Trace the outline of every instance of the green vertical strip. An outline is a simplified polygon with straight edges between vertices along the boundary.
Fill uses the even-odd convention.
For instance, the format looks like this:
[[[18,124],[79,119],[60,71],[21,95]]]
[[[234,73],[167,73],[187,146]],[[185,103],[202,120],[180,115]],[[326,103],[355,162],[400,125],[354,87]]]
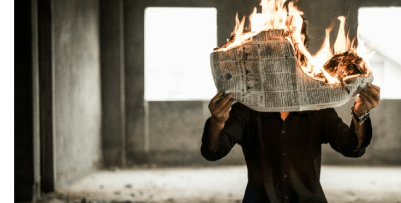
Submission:
[[[14,1],[8,0],[0,1],[0,23],[1,27],[0,34],[0,90],[1,94],[0,101],[0,145],[1,152],[0,155],[0,159],[2,163],[0,169],[0,190],[1,202],[14,202]]]

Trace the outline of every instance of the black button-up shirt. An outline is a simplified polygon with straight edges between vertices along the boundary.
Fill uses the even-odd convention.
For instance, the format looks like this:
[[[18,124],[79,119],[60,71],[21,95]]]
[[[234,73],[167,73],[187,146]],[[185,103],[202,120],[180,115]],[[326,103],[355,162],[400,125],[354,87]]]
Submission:
[[[372,131],[370,119],[365,121],[366,133],[364,142],[360,150],[356,150],[358,143],[358,138],[353,129],[353,122],[350,127],[346,125],[332,108],[315,111],[297,112],[291,112],[283,122],[279,112],[270,113],[254,111],[239,103],[232,105],[229,118],[226,122],[216,149],[210,154],[207,150],[210,118],[206,122],[202,138],[201,154],[208,160],[213,161],[226,156],[235,144],[239,144],[242,148],[248,171],[248,183],[243,202],[327,202],[320,183],[321,153],[321,143],[330,143],[332,148],[347,157],[359,157],[363,155],[372,135]]]

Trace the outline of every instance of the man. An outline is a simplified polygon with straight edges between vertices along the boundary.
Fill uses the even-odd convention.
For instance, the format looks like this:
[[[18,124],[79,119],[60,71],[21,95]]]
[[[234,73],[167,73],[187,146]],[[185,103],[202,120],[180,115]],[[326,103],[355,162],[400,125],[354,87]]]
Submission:
[[[327,202],[320,183],[321,153],[321,143],[329,143],[333,149],[347,157],[359,157],[363,155],[370,142],[372,134],[372,128],[368,111],[379,104],[380,98],[380,87],[368,84],[366,90],[360,93],[352,109],[353,118],[350,127],[346,125],[332,108],[315,111],[293,112],[257,112],[239,103],[232,104],[232,94],[228,94],[222,99],[223,93],[219,93],[209,102],[209,109],[212,115],[206,122],[202,138],[201,154],[208,160],[214,161],[226,156],[235,144],[241,145],[247,166],[248,172],[248,182],[244,197],[243,202]]]

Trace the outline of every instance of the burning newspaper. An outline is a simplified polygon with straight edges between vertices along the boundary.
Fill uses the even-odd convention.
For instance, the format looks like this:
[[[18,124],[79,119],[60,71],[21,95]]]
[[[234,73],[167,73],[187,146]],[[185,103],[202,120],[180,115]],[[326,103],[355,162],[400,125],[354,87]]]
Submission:
[[[340,19],[342,28],[340,28],[339,35],[342,39],[337,38],[333,54],[329,46],[329,30],[326,34],[326,40],[319,52],[314,57],[306,50],[305,43],[306,33],[301,31],[304,27],[303,20],[299,24],[300,13],[292,5],[288,5],[291,15],[287,15],[287,11],[279,6],[270,11],[274,14],[266,15],[268,19],[261,30],[244,33],[244,20],[239,24],[239,20],[233,35],[227,44],[211,53],[210,58],[212,73],[217,90],[226,93],[232,93],[234,99],[254,110],[267,112],[272,111],[292,111],[315,110],[325,108],[342,106],[366,87],[366,84],[373,82],[373,76],[365,61],[358,55],[360,51],[354,46],[342,35],[345,19]],[[286,12],[281,21],[285,23],[281,25],[275,25],[271,18],[277,18],[277,12]],[[282,3],[273,0],[266,3]],[[269,9],[262,9],[268,14]],[[262,6],[266,2],[262,0]],[[256,24],[252,20],[252,25]]]

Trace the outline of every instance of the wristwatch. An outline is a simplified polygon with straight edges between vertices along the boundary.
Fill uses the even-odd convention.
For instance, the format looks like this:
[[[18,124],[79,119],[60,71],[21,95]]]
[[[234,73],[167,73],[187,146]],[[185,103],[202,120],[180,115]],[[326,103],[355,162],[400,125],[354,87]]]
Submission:
[[[354,111],[355,103],[354,104],[351,108],[351,115],[356,119],[358,123],[361,123],[365,121],[369,118],[370,112],[370,110],[367,111],[362,115],[358,118],[353,112]]]

